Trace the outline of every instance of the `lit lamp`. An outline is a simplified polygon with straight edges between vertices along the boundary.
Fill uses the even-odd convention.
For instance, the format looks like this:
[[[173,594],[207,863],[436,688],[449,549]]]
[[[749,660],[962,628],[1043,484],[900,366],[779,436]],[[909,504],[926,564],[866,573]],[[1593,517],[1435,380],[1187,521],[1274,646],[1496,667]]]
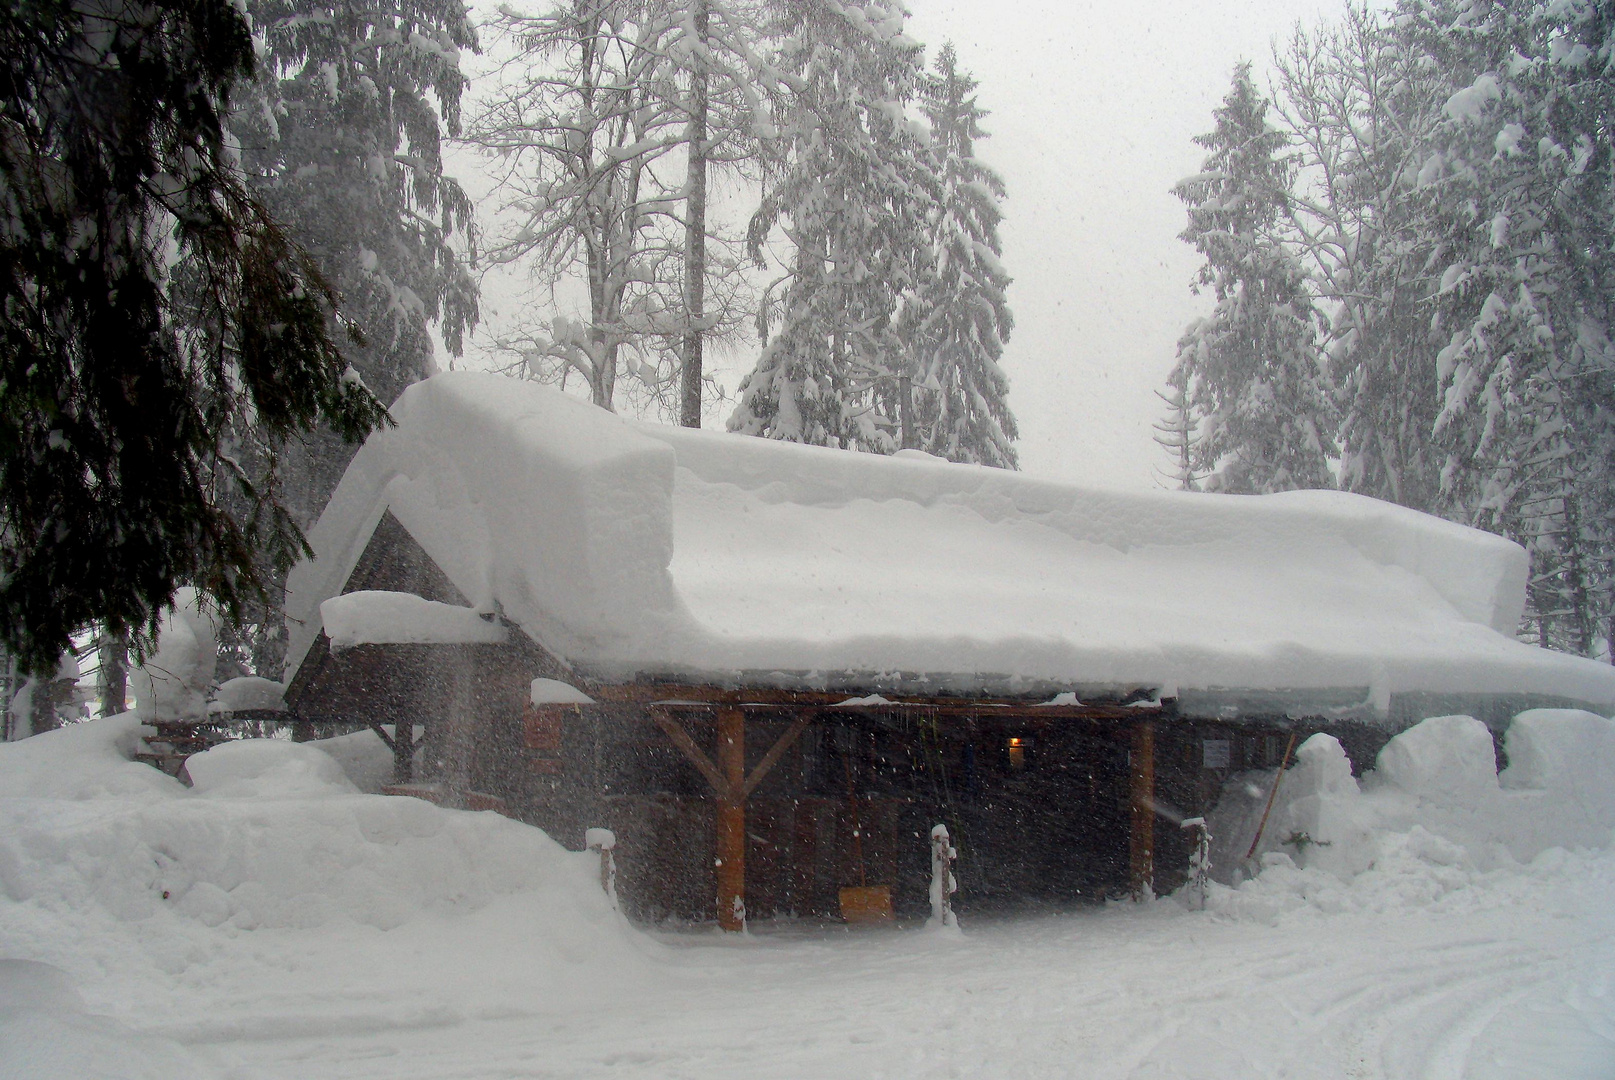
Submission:
[[[1018,736],[1012,736],[1007,739],[1007,749],[1010,768],[1018,771],[1025,768],[1026,751],[1033,741],[1029,738]]]

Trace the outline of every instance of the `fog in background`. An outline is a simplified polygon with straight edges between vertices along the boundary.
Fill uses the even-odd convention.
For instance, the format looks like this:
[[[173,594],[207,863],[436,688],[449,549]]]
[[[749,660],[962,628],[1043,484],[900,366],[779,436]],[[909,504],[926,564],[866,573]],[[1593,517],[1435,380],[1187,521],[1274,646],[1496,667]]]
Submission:
[[[977,78],[991,138],[976,151],[1005,178],[1004,264],[1015,279],[1008,296],[1017,323],[1002,364],[1013,382],[1009,401],[1022,430],[1018,447],[1024,472],[1095,486],[1133,488],[1162,486],[1156,466],[1166,459],[1152,439],[1152,425],[1163,413],[1156,395],[1172,365],[1176,340],[1189,320],[1209,310],[1210,300],[1190,293],[1197,257],[1177,236],[1185,221],[1184,206],[1170,191],[1178,179],[1197,172],[1204,152],[1190,140],[1208,129],[1236,62],[1249,58],[1265,71],[1273,39],[1340,13],[1339,0],[1247,0],[1235,6],[1173,0],[1144,4],[1063,0],[910,0],[909,34],[926,45],[928,62],[945,41],[954,41],[962,65]],[[484,278],[484,321],[458,365],[490,366],[490,338],[526,309],[547,316],[551,301],[519,271],[492,271]],[[484,229],[499,229],[488,195],[496,167],[460,148],[448,164],[481,206]],[[709,349],[708,368],[731,392],[756,360],[755,341]],[[709,407],[705,425],[721,428],[731,404]],[[498,59],[492,53],[465,59],[474,77]],[[471,110],[481,89],[474,79],[466,107]]]

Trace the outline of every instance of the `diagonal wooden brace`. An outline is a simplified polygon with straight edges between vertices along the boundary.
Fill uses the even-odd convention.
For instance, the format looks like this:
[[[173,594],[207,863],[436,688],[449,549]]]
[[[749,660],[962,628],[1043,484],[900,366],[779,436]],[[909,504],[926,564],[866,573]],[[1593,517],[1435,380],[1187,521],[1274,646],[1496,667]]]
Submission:
[[[737,801],[728,781],[712,761],[697,745],[682,725],[677,720],[658,709],[652,708],[649,712],[651,720],[661,728],[692,764],[707,780],[719,797],[727,801]]]
[[[799,716],[778,739],[753,769],[736,791],[707,754],[703,752],[680,722],[660,709],[652,708],[649,712],[651,720],[663,730],[697,770],[705,777],[719,798],[731,802],[741,802],[748,798],[810,723],[810,717]]]

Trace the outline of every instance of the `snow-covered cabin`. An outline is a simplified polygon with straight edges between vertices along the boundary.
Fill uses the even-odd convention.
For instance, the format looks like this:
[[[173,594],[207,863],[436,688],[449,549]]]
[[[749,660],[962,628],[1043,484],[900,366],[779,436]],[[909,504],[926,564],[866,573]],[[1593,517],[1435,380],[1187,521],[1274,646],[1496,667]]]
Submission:
[[[617,830],[627,890],[646,912],[711,910],[713,858],[742,863],[751,910],[820,910],[840,883],[876,878],[909,888],[931,818],[949,814],[973,850],[982,892],[1055,897],[1101,894],[1178,857],[1176,829],[1152,837],[1153,803],[1200,809],[1233,771],[1277,765],[1290,731],[1329,728],[1347,741],[1373,744],[1423,716],[1465,711],[1500,729],[1522,707],[1615,705],[1615,668],[1518,642],[1527,555],[1509,541],[1401,508],[1333,491],[1250,497],[1092,490],[905,452],[886,458],[629,421],[549,389],[493,375],[450,372],[410,387],[392,409],[397,426],[369,438],[309,538],[317,555],[288,578],[288,706],[305,724],[395,724],[399,776],[493,799],[574,843],[591,824]],[[1027,844],[1058,852],[1040,869],[1008,852]],[[422,757],[406,734],[424,724]]]

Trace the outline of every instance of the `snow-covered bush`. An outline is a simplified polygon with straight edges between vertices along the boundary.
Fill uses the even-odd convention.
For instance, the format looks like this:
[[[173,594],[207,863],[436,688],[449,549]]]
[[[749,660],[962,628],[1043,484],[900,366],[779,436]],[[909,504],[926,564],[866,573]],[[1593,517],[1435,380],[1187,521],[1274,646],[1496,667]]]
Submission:
[[[205,607],[201,596],[196,589],[187,587],[177,591],[174,604],[161,618],[156,651],[134,670],[131,680],[139,714],[149,721],[199,720],[206,718],[209,693],[212,686],[218,639],[217,613]]]

